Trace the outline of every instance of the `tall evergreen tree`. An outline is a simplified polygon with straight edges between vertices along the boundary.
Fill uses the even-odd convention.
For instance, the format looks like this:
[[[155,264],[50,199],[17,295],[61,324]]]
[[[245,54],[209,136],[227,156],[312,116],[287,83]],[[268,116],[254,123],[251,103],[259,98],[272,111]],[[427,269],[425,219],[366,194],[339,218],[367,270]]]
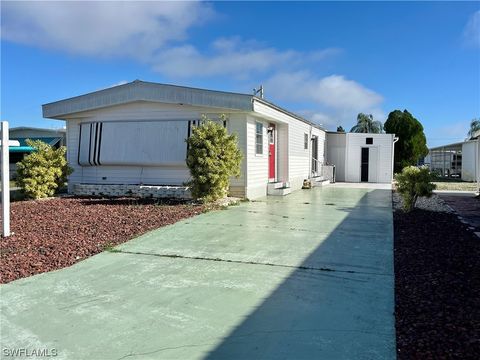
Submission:
[[[387,133],[395,134],[399,139],[395,145],[394,172],[400,172],[406,166],[416,165],[419,159],[426,156],[428,153],[428,149],[426,145],[426,138],[422,124],[410,113],[406,110],[402,111],[398,110],[394,110],[389,115],[384,125],[384,128]]]

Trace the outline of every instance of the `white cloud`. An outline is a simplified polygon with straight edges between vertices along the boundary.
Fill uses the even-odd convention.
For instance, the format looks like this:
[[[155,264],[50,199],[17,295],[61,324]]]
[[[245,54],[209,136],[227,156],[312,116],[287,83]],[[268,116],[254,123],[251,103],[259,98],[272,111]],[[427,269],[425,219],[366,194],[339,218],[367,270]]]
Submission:
[[[278,73],[266,81],[266,94],[278,100],[302,102],[310,102],[315,110],[303,111],[305,116],[315,122],[323,124],[328,127],[342,125],[347,131],[356,121],[356,117],[359,112],[372,114],[376,120],[385,121],[385,115],[381,108],[383,97],[377,93],[352,80],[340,75],[332,75],[320,78],[306,71]]]
[[[470,121],[463,119],[441,119],[436,119],[435,123],[434,121],[435,126],[425,126],[425,132],[427,136],[428,146],[431,147],[454,143],[463,141],[467,138],[467,134],[470,127]],[[438,125],[439,122],[443,123],[445,125]]]
[[[127,57],[149,65],[157,72],[173,80],[195,78],[222,77],[256,85],[260,78],[266,78],[266,99],[286,101],[310,109],[303,112],[304,116],[326,126],[342,125],[346,128],[354,123],[358,112],[372,113],[377,120],[385,120],[380,106],[383,100],[379,94],[354,81],[337,74],[321,78],[308,71],[299,69],[312,69],[320,62],[340,53],[341,49],[331,48],[314,51],[301,51],[290,49],[278,49],[253,40],[245,40],[239,37],[218,38],[200,49],[189,41],[188,34],[193,27],[202,23],[215,15],[212,5],[204,2],[170,2],[164,1],[128,2],[106,1],[98,2],[64,1],[46,2],[2,1],[1,6],[2,13],[1,30],[2,39],[32,46],[57,50],[77,55],[97,57]],[[468,35],[478,27],[479,13],[476,13],[465,30]]]
[[[3,39],[32,46],[57,50],[78,55],[97,57],[129,57],[150,65],[155,71],[172,78],[182,78],[224,76],[244,79],[253,74],[272,72],[276,69],[289,69],[314,63],[337,54],[342,50],[330,48],[317,51],[303,52],[292,50],[279,50],[253,40],[244,40],[239,37],[219,38],[201,50],[187,41],[188,32],[191,28],[212,18],[215,14],[211,5],[203,2],[163,1],[120,2],[114,1],[34,1],[2,2],[2,18],[1,33]]]
[[[480,10],[478,10],[471,16],[466,26],[465,27],[463,35],[466,42],[469,45],[477,47],[480,47]]]
[[[220,76],[227,75],[242,79],[254,74],[269,72],[276,69],[292,68],[319,61],[339,53],[339,49],[332,48],[311,52],[300,52],[292,50],[281,51],[271,47],[267,47],[255,41],[244,41],[238,37],[231,38],[219,38],[212,43],[208,51],[201,52],[195,47],[189,44],[168,49],[159,53],[152,61],[154,70],[168,76],[180,78]]]
[[[322,78],[318,78],[309,72],[303,71],[290,73],[280,73],[275,75],[266,82],[266,87],[271,88],[275,96],[283,99],[294,100],[310,100],[328,107],[338,109],[357,109],[361,111],[371,109],[380,104],[383,100],[382,96],[354,81],[346,79],[343,75],[332,75]]]
[[[307,119],[326,128],[333,128],[337,126],[338,126],[338,120],[330,114],[325,113],[323,112],[312,110],[298,110],[295,112]]]
[[[126,56],[147,61],[153,53],[170,41],[185,40],[187,30],[192,26],[198,24],[212,15],[213,11],[210,5],[198,2],[111,2],[107,1],[99,2],[64,1],[46,2],[17,2],[2,2],[2,20],[1,31],[3,39],[34,46],[61,50],[76,54],[94,56]]]

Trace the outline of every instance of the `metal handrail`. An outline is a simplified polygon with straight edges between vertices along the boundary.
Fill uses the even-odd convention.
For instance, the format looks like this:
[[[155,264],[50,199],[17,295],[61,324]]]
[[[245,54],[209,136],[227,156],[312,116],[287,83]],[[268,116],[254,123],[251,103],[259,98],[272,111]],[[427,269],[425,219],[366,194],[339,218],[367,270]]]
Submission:
[[[316,176],[321,176],[323,173],[323,162],[313,157],[312,156],[312,160],[316,162],[317,166],[316,172],[313,171],[313,167],[312,166],[311,172],[312,176],[314,174],[316,174]]]

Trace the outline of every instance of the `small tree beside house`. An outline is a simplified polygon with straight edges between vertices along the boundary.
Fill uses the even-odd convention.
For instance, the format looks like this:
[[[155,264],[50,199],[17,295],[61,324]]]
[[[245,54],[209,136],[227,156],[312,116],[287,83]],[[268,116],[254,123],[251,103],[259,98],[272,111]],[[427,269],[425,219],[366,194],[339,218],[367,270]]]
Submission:
[[[186,140],[188,145],[187,156],[186,162],[190,170],[191,179],[188,183],[192,196],[205,202],[210,202],[225,197],[228,193],[229,183],[231,177],[236,177],[240,176],[242,155],[237,143],[237,138],[235,134],[228,135],[226,128],[219,123],[212,121],[203,115],[201,125],[193,128],[191,136]],[[221,118],[222,122],[226,120],[226,116],[222,114]]]
[[[39,140],[32,141],[29,138],[26,142],[28,146],[34,148],[33,152],[23,158],[17,165],[17,177],[16,181],[27,198],[38,199],[53,196],[55,192],[66,184],[67,176],[73,171],[68,165],[65,155],[67,148],[63,146],[57,149]]]
[[[414,209],[417,199],[422,196],[429,197],[431,196],[433,191],[436,187],[432,182],[434,178],[433,174],[429,171],[428,167],[422,166],[423,167],[409,166],[403,169],[401,173],[396,174],[395,179],[397,183],[397,190],[402,197],[404,210],[408,212]]]

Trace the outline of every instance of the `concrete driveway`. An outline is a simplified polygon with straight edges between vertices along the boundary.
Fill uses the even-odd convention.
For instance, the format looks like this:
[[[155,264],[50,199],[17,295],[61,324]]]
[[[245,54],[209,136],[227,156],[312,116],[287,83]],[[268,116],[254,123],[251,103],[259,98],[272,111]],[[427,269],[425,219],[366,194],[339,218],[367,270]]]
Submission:
[[[17,349],[55,351],[57,359],[282,359],[395,359],[394,300],[391,194],[389,190],[344,188],[336,186],[299,191],[282,198],[273,197],[201,215],[149,233],[118,247],[119,252],[103,253],[81,262],[69,268],[16,281],[1,287],[1,358]]]

